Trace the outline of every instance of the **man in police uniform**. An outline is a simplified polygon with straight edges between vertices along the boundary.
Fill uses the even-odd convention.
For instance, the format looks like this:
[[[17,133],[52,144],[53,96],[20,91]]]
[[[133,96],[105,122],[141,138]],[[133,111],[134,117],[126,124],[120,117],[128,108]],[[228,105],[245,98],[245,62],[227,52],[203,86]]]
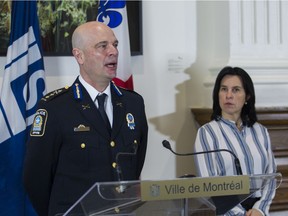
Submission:
[[[143,166],[146,152],[148,128],[143,99],[139,94],[118,87],[111,81],[116,75],[118,56],[117,46],[118,42],[112,30],[104,24],[94,21],[79,26],[74,32],[72,38],[73,54],[79,65],[80,75],[75,81],[72,86],[54,91],[46,95],[39,103],[39,107],[32,126],[28,143],[24,167],[24,184],[33,205],[39,216],[55,215],[66,211],[96,182],[127,180],[138,180]],[[106,125],[99,111],[100,105],[95,97],[106,93],[105,104],[106,110],[110,125]],[[121,164],[122,178],[117,170]]]

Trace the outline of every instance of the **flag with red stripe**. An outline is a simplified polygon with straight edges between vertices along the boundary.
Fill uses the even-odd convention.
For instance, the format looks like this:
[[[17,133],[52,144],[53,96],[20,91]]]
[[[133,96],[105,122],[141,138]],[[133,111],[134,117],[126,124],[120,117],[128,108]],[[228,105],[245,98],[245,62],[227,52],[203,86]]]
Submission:
[[[118,62],[117,76],[113,80],[117,85],[127,89],[133,90],[133,78],[131,68],[131,58],[130,45],[128,23],[126,1],[114,0],[101,0],[99,3],[97,21],[102,22],[109,26],[114,32],[119,42],[118,49],[119,53]]]

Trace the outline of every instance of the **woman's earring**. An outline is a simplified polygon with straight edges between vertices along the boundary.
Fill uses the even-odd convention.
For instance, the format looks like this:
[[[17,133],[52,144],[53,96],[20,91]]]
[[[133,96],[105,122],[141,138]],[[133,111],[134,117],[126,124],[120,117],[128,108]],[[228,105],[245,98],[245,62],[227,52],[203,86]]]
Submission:
[[[246,100],[245,105],[247,105],[247,101]]]

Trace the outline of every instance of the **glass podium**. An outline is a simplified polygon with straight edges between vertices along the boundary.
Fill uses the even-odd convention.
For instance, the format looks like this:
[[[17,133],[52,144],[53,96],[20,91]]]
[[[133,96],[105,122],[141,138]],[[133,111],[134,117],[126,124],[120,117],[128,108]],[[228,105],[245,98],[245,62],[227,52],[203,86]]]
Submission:
[[[97,215],[110,216],[114,215],[123,216],[188,216],[203,216],[222,215],[246,199],[252,196],[260,190],[264,189],[269,184],[270,189],[272,185],[272,190],[276,190],[281,183],[282,177],[280,173],[275,173],[267,175],[235,176],[209,177],[180,178],[171,180],[149,181],[151,180],[137,181],[105,182],[95,183],[83,196],[64,213],[60,213],[55,216],[92,216]],[[203,186],[204,193],[201,192]]]

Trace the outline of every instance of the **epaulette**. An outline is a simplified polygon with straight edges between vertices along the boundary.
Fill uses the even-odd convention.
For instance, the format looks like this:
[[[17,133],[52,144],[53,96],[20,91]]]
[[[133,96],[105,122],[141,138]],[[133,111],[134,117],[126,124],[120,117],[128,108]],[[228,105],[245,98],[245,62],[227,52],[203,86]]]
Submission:
[[[133,93],[137,95],[141,95],[133,90],[122,87],[118,86],[116,86],[116,83],[115,85],[118,89],[118,91],[122,92],[120,90],[128,91],[129,92]],[[121,94],[122,96],[122,93]]]
[[[122,96],[122,93],[119,89],[120,87],[116,85],[114,81],[111,81],[111,85],[113,90],[115,91],[118,96]]]
[[[70,87],[69,86],[65,86],[65,87],[55,90],[45,95],[41,100],[46,102],[52,100],[60,95],[61,95],[69,90]]]

